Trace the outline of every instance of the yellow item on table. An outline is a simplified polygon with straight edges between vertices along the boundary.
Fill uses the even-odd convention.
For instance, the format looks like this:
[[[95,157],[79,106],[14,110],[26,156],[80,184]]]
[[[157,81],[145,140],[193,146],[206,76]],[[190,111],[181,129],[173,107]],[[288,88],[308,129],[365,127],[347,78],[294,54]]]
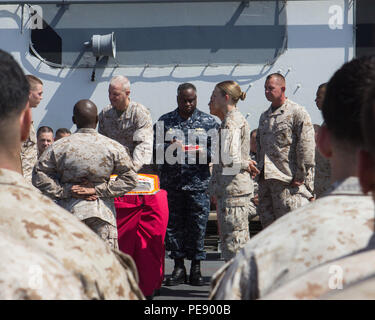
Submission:
[[[136,186],[134,189],[124,195],[153,195],[160,191],[160,187],[159,178],[157,175],[145,174],[137,174],[138,178],[138,181]],[[115,180],[117,178],[117,174],[112,174],[110,177],[111,180]]]

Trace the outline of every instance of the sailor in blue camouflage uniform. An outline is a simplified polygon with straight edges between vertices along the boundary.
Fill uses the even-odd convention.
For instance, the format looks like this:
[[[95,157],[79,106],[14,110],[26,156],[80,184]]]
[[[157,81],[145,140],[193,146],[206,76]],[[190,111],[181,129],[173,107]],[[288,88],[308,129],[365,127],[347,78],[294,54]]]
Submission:
[[[172,286],[187,282],[187,275],[184,263],[184,257],[192,261],[189,279],[191,285],[204,285],[200,269],[200,261],[206,259],[206,253],[204,249],[204,240],[210,208],[210,200],[206,191],[210,177],[209,164],[211,160],[212,144],[218,131],[219,125],[213,117],[201,111],[196,108],[197,102],[196,89],[194,85],[189,83],[179,85],[177,92],[177,98],[178,108],[171,112],[162,115],[154,127],[154,141],[156,160],[160,173],[161,188],[168,191],[169,219],[166,237],[167,249],[171,251],[170,256],[176,262],[172,274],[166,281],[166,285]],[[195,149],[197,145],[201,146],[199,150]]]

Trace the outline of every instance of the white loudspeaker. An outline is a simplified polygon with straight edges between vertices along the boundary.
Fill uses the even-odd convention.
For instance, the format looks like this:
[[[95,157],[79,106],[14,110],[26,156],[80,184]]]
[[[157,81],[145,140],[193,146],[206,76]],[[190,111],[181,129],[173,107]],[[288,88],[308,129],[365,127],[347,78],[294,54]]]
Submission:
[[[115,58],[116,56],[116,42],[114,34],[114,32],[110,33],[112,34],[102,35],[93,35],[90,42],[85,42],[85,46],[91,46],[92,50],[93,53],[95,57],[107,56]]]

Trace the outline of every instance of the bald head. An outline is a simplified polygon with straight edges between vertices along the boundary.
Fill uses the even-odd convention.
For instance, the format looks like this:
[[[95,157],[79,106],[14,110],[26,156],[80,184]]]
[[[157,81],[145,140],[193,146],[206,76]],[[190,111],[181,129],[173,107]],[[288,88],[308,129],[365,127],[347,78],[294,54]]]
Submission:
[[[76,125],[78,129],[83,128],[96,128],[96,127],[98,120],[97,106],[91,101],[86,99],[85,100],[81,100],[76,103],[73,110],[73,123],[76,124]]]

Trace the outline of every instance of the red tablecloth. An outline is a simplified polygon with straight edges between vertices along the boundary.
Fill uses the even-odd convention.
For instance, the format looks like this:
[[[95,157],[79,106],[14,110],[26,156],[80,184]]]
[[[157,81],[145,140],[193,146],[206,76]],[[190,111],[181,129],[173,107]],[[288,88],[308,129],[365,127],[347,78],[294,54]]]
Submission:
[[[161,190],[154,195],[147,195],[143,196],[135,195],[131,195],[115,198],[115,204],[117,216],[118,238],[119,246],[120,250],[130,255],[136,263],[139,275],[139,286],[145,296],[152,295],[153,291],[160,288],[164,277],[164,267],[165,249],[164,242],[168,221],[169,214],[167,198],[167,191]]]

